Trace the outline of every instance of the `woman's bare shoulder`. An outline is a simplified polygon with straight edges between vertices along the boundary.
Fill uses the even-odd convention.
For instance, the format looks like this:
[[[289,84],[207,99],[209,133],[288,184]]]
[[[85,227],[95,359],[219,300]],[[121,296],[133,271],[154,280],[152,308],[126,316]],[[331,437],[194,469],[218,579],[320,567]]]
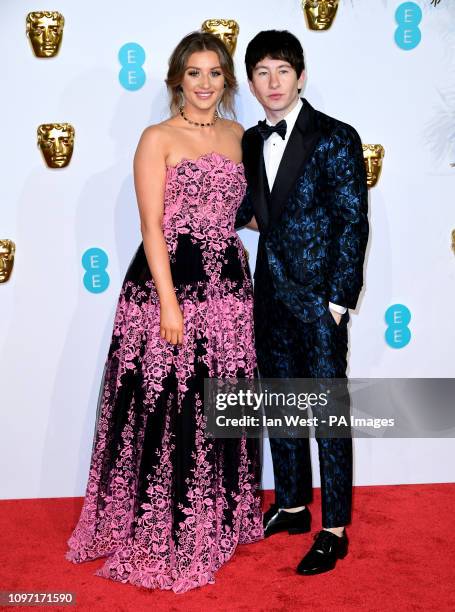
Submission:
[[[141,137],[149,141],[155,142],[167,137],[168,137],[169,131],[172,124],[170,124],[171,119],[168,119],[160,123],[150,125],[145,128],[142,133]]]
[[[139,143],[142,148],[149,149],[158,149],[162,151],[166,151],[175,134],[174,133],[175,128],[172,121],[173,117],[160,123],[150,125],[143,130]]]
[[[241,139],[243,135],[244,131],[244,129],[242,125],[238,122],[234,120],[228,119],[223,118],[223,123],[227,130],[228,129],[234,131],[237,136]]]

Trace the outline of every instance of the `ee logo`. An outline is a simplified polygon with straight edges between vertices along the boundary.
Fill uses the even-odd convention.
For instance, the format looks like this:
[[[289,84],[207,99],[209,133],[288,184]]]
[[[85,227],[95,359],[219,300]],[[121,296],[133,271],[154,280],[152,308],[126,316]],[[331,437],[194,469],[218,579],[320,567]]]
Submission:
[[[119,50],[118,57],[120,63],[122,67],[119,73],[119,80],[121,85],[126,89],[132,91],[138,90],[144,85],[146,78],[145,72],[142,67],[145,61],[145,51],[139,44],[132,42],[123,45]]]
[[[385,320],[388,326],[385,333],[385,338],[388,345],[393,348],[399,349],[405,347],[409,342],[411,338],[411,333],[408,326],[411,319],[411,314],[409,309],[403,304],[394,304],[388,308],[385,314]]]
[[[105,251],[99,248],[94,247],[87,250],[82,257],[82,265],[85,271],[86,271],[83,278],[83,284],[88,291],[92,293],[100,293],[104,291],[108,288],[110,280],[108,273],[105,271],[108,264],[108,257]]]
[[[395,32],[395,42],[402,50],[411,50],[418,46],[421,40],[421,32],[418,26],[422,19],[422,9],[414,2],[404,2],[396,9],[395,17],[398,27]]]

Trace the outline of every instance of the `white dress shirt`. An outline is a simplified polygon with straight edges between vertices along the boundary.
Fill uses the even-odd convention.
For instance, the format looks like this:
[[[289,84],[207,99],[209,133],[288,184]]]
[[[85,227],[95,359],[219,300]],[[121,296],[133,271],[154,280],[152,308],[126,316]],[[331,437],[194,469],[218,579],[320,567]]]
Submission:
[[[278,170],[283,154],[288,142],[298,116],[302,107],[302,100],[299,98],[296,104],[293,108],[284,118],[287,126],[285,138],[283,139],[278,133],[272,133],[264,143],[263,151],[265,166],[270,192],[272,191],[273,186]],[[345,307],[329,302],[329,308],[334,311],[340,314],[344,314],[347,310]],[[267,117],[266,122],[270,126],[275,124],[272,124]]]

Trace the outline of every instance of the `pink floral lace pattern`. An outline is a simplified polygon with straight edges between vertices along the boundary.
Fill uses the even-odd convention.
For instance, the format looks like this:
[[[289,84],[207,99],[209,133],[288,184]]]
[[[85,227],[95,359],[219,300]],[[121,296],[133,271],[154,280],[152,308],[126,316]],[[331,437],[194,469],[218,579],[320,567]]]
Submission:
[[[203,377],[254,377],[256,367],[252,313],[252,287],[243,248],[234,230],[235,213],[245,192],[244,167],[215,152],[193,160],[184,160],[167,170],[163,227],[173,270],[178,270],[186,258],[178,253],[179,241],[184,234],[200,255],[203,268],[200,279],[175,283],[175,291],[184,316],[184,343],[175,348],[160,337],[160,305],[152,278],[127,274],[118,303],[112,339],[103,379],[94,445],[86,493],[80,519],[69,541],[67,559],[76,562],[107,556],[98,576],[151,588],[171,589],[179,593],[214,581],[214,574],[233,554],[237,544],[253,542],[263,537],[259,492],[259,454],[256,441],[211,439],[204,436]],[[144,254],[138,252],[135,259],[136,269],[148,270]]]
[[[170,251],[171,261],[175,255],[178,234],[189,234],[192,240],[199,243],[203,256],[205,269],[216,282],[219,277],[223,261],[221,255],[229,241],[235,241],[241,255],[243,264],[247,265],[242,245],[234,229],[236,211],[245,193],[246,185],[242,164],[237,164],[223,156],[213,153],[199,157],[197,160],[182,160],[177,166],[168,168],[165,196],[165,208],[163,220],[163,230]]]

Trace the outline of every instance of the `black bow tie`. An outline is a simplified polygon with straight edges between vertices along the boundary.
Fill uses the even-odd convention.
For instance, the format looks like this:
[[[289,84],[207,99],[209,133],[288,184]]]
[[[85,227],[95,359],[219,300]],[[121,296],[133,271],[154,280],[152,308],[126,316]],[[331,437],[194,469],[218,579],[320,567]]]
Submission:
[[[286,121],[283,119],[273,126],[268,125],[265,120],[258,122],[258,130],[264,141],[267,140],[272,133],[278,133],[284,141],[286,135],[287,127]]]

